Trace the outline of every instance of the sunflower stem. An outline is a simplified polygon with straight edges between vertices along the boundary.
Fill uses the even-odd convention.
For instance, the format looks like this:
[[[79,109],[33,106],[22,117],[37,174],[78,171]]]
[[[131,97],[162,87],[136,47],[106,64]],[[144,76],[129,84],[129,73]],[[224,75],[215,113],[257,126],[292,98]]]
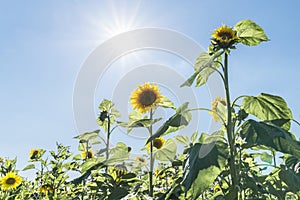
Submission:
[[[238,182],[239,180],[236,168],[235,161],[235,155],[236,155],[234,131],[233,127],[232,116],[232,111],[230,99],[229,85],[228,70],[228,54],[225,50],[224,61],[224,68],[225,88],[226,95],[227,115],[227,122],[226,126],[227,134],[228,139],[230,148],[230,158],[229,162],[230,168],[230,172],[232,184],[232,190],[234,198],[234,199],[238,198]]]
[[[153,197],[153,170],[154,166],[153,151],[153,142],[151,139],[150,146],[150,163],[149,180],[149,185],[150,183],[149,190],[149,196],[152,197]],[[151,138],[152,136],[152,123],[149,128],[149,132]],[[151,108],[150,113],[150,120],[154,119],[153,118],[153,112]]]

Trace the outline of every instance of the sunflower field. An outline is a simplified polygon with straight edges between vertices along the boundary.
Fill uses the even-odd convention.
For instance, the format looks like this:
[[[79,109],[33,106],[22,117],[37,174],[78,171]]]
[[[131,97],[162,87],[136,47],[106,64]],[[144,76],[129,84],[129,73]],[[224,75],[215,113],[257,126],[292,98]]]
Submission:
[[[99,117],[95,119],[99,126],[98,130],[84,133],[75,137],[78,141],[79,154],[73,154],[68,146],[58,144],[56,150],[32,149],[29,153],[28,165],[21,169],[16,169],[16,159],[0,158],[0,200],[23,199],[42,199],[49,200],[60,199],[81,200],[88,199],[111,200],[126,199],[135,200],[158,199],[186,200],[224,199],[228,200],[243,199],[300,199],[300,143],[298,138],[290,131],[292,126],[300,125],[294,118],[284,99],[279,96],[263,93],[253,96],[246,95],[235,97],[230,96],[229,77],[229,56],[237,49],[237,45],[254,46],[269,40],[263,29],[252,20],[242,20],[232,27],[224,25],[216,29],[211,36],[211,42],[206,53],[201,53],[195,62],[194,72],[180,87],[199,87],[205,85],[210,75],[216,72],[222,81],[224,86],[225,96],[216,98],[211,104],[211,108],[190,108],[188,102],[176,106],[169,97],[163,95],[157,84],[146,82],[138,86],[128,98],[132,106],[132,111],[129,115],[127,121],[120,121],[121,114],[115,107],[112,101],[105,99],[99,104]],[[131,156],[131,148],[126,143],[118,142],[115,146],[109,143],[116,127],[123,127],[129,132],[137,128],[145,129],[149,135],[143,149],[144,155],[135,157]],[[195,130],[191,136],[181,135],[170,137],[166,136],[188,126],[194,112],[209,112],[212,118],[221,125],[220,129],[210,134]],[[153,125],[162,119],[156,117],[155,112],[158,107],[170,110],[173,114],[156,129]],[[19,175],[20,170],[25,171],[32,171],[35,175],[32,180]],[[100,143],[105,144],[105,148],[95,151],[95,146]],[[184,146],[182,153],[177,151],[177,144]],[[71,171],[81,175],[74,177],[70,176]],[[105,133],[106,138],[100,137],[100,131]]]

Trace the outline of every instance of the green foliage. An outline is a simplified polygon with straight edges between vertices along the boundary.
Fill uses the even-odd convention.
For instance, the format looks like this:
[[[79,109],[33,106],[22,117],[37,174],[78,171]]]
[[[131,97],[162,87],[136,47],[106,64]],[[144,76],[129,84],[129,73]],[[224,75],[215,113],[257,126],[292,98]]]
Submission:
[[[199,57],[196,60],[196,64],[195,62],[194,69],[195,71],[193,75],[184,82],[181,86],[181,87],[186,86],[191,86],[196,78],[196,87],[199,87],[205,84],[207,81],[209,77],[213,72],[220,67],[221,55],[224,52],[219,52],[211,56],[209,53],[205,52],[201,53]]]
[[[225,169],[226,162],[228,158],[228,151],[227,144],[219,141],[217,142],[213,142],[205,144],[197,143],[189,150],[189,157],[186,163],[189,170],[185,172],[185,178],[182,184],[185,188],[185,193],[189,190],[193,184],[196,184],[196,188],[198,188],[196,193],[196,197],[206,189],[210,187],[214,181],[221,172],[221,171]],[[195,181],[197,177],[201,177],[202,181]]]
[[[252,21],[250,20],[242,20],[235,25],[233,29],[237,31],[237,36],[240,38],[240,42],[245,45],[250,46],[254,46],[264,41],[268,41],[269,40],[264,31],[261,27]]]
[[[280,119],[287,120],[293,119],[291,111],[288,107],[284,99],[278,96],[271,95],[269,94],[262,93],[256,97],[252,96],[250,96],[244,97],[243,102],[243,109],[248,113],[253,115],[262,120],[276,120]],[[290,122],[287,122],[282,125],[283,129],[289,130],[290,128]]]
[[[243,146],[244,148],[248,148],[261,145],[268,147],[281,152],[290,154],[298,157],[300,154],[300,142],[297,141],[292,134],[281,128],[272,124],[268,124],[264,122],[257,122],[253,120],[248,120],[242,125],[242,129],[240,133],[241,137],[247,142]]]

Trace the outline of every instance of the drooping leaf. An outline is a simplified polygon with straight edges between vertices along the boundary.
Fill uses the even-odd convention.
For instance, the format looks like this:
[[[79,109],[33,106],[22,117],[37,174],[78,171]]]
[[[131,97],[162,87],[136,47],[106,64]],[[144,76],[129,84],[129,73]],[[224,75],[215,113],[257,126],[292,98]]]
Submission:
[[[155,134],[154,134],[148,139],[146,143],[148,143],[152,140],[168,133],[176,131],[185,126],[190,122],[192,116],[190,111],[188,108],[188,101],[181,106],[176,109],[176,113],[171,117],[157,130]]]
[[[86,141],[99,137],[99,134],[100,130],[94,130],[96,131],[88,132],[84,133],[73,138],[75,138],[80,140],[84,140]]]
[[[300,190],[300,176],[296,174],[290,169],[285,169],[282,167],[279,173],[279,175],[280,179],[286,183],[288,187],[288,189],[295,193],[299,192]]]
[[[300,142],[297,141],[293,135],[284,129],[280,127],[270,124],[263,122],[257,122],[251,119],[242,124],[242,129],[240,133],[241,137],[247,142],[243,146],[244,148],[248,148],[257,146],[262,145],[283,153],[287,153],[295,156],[300,157]]]
[[[218,69],[220,66],[221,65],[217,62],[214,61],[221,61],[221,56],[223,52],[224,51],[220,51],[211,56],[209,53],[205,52],[201,53],[198,58],[197,58],[195,63],[194,68],[195,71],[193,75],[184,82],[181,86],[181,87],[186,86],[191,86],[193,83],[196,78],[196,87],[199,87],[206,83],[210,75],[215,72],[215,69]]]
[[[201,176],[197,182],[198,190],[197,194],[202,192],[209,186],[211,186],[216,177],[217,177],[224,168],[228,157],[228,149],[226,143],[218,141],[219,142],[215,142],[206,144],[196,143],[190,150],[188,162],[188,170],[185,172],[184,177],[183,186],[185,187],[185,191],[188,191],[197,178]]]
[[[234,30],[237,31],[237,36],[240,38],[240,42],[245,45],[250,46],[254,46],[264,41],[268,41],[269,40],[264,31],[261,27],[252,21],[250,20],[243,20],[239,22],[234,26]]]
[[[165,108],[169,108],[176,109],[176,106],[174,104],[168,97],[164,96],[163,97],[161,103],[157,104],[160,106]]]
[[[244,97],[243,102],[243,109],[248,113],[253,115],[262,120],[279,120],[277,119],[288,120],[293,119],[291,110],[288,107],[284,99],[278,96],[262,93],[256,97],[252,96],[250,96]],[[282,127],[287,130],[291,129],[290,128],[290,122],[285,122],[287,123],[283,123]]]
[[[266,152],[262,152],[260,155],[261,160],[270,164],[272,164],[273,158],[274,157]]]

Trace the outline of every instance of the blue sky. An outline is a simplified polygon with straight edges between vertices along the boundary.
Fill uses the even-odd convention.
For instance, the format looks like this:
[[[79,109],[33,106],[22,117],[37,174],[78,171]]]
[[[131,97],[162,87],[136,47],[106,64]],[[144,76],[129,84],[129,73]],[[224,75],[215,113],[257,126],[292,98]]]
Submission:
[[[295,0],[288,3],[281,1],[265,1],[255,0],[250,3],[242,3],[236,0],[228,1],[190,1],[182,3],[182,1],[58,1],[1,1],[0,12],[1,31],[0,36],[0,87],[1,91],[0,108],[0,131],[1,137],[0,156],[13,158],[17,156],[20,168],[24,166],[31,148],[55,149],[55,142],[71,145],[76,152],[77,141],[71,138],[78,134],[73,114],[73,91],[77,76],[84,62],[95,48],[119,33],[140,28],[153,27],[171,29],[182,33],[188,36],[205,48],[209,45],[210,35],[214,29],[223,24],[231,26],[243,19],[250,19],[263,27],[270,40],[256,47],[250,47],[238,46],[238,51],[233,51],[230,60],[230,71],[231,91],[232,97],[244,94],[257,95],[262,92],[279,95],[285,98],[293,112],[294,118],[298,119],[300,112],[299,99],[300,95],[299,84],[299,66],[298,57],[300,42],[298,38],[300,14],[298,10],[300,4]],[[294,125],[293,130],[299,134],[299,129]],[[96,96],[100,98],[99,90]],[[163,59],[163,54],[158,57]]]

